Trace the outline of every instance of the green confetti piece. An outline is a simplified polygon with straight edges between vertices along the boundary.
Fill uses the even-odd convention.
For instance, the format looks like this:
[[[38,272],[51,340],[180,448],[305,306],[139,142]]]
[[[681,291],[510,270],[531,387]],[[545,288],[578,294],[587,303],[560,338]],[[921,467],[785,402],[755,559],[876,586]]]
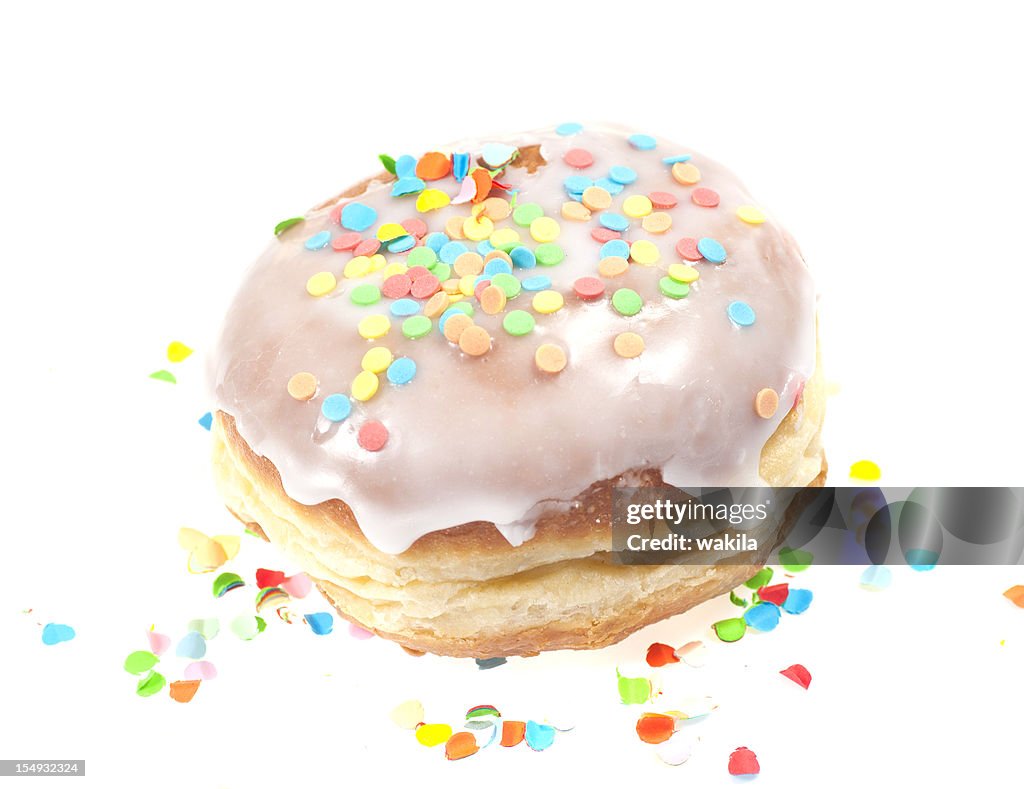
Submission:
[[[216,637],[219,632],[219,620],[215,618],[209,618],[207,619],[194,619],[189,622],[186,628],[187,631],[194,631],[199,633],[205,640],[210,640]]]
[[[647,702],[650,698],[652,690],[651,681],[647,678],[632,678],[623,676],[616,670],[618,681],[618,691],[623,704],[642,704]]]
[[[512,216],[514,222],[521,227],[529,227],[534,220],[544,215],[543,207],[536,203],[525,203],[515,207]]]
[[[734,591],[730,591],[730,600],[733,604],[742,608],[746,608],[748,606],[748,602],[743,598],[739,597]]]
[[[141,697],[147,697],[155,694],[162,690],[166,683],[165,677],[161,674],[154,671],[138,682],[136,693]]]
[[[266,622],[261,616],[256,616],[255,618],[258,632],[261,633],[265,631],[266,627]]]
[[[627,317],[635,315],[640,311],[643,305],[643,299],[636,291],[628,288],[621,288],[616,290],[612,297],[612,304],[615,310],[620,314]]]
[[[753,592],[752,595],[751,605],[755,605],[760,604],[761,600],[757,592]]]
[[[551,242],[540,243],[535,249],[534,252],[537,263],[542,266],[553,266],[563,261],[565,257],[565,251],[559,244]]]
[[[779,562],[788,572],[795,573],[805,571],[813,562],[813,554],[807,551],[783,547],[779,552]]]
[[[177,381],[173,373],[166,370],[159,370],[150,374],[149,378],[156,380],[164,381],[175,385]]]
[[[231,621],[230,629],[238,638],[248,641],[254,638],[265,629],[266,625],[261,617],[249,615],[240,615]]]
[[[730,618],[717,622],[712,626],[720,640],[728,643],[738,641],[744,636],[747,627],[744,618]]]
[[[274,235],[278,236],[290,228],[305,221],[305,217],[294,217],[283,220],[276,225],[274,229]]]
[[[381,291],[376,285],[370,284],[363,284],[356,287],[351,291],[350,296],[352,303],[361,306],[368,306],[377,303],[381,297]]]
[[[506,314],[503,320],[503,326],[506,332],[513,336],[523,336],[529,334],[535,328],[535,318],[530,313],[523,310],[512,310]]]
[[[396,175],[396,162],[394,158],[386,154],[379,154],[379,160],[387,172],[393,175]]]
[[[451,276],[451,266],[442,262],[438,262],[429,270],[436,276],[440,282],[446,282]]]
[[[244,586],[244,582],[240,576],[234,573],[225,572],[217,576],[213,583],[213,592],[214,596],[219,598],[224,596],[230,590]]]
[[[452,305],[452,308],[459,310],[463,312],[470,317],[474,317],[475,309],[470,302],[463,300]]]
[[[404,336],[410,339],[419,339],[427,335],[431,331],[432,325],[432,321],[424,315],[417,315],[406,319],[402,324],[402,331]]]
[[[410,268],[417,266],[422,266],[430,269],[436,265],[438,261],[437,255],[433,249],[426,246],[413,248],[407,255],[407,263]]]
[[[681,299],[686,297],[689,292],[689,284],[678,282],[670,277],[662,277],[659,282],[659,289],[661,293],[667,297],[674,299]]]
[[[124,661],[124,669],[129,673],[136,675],[140,675],[150,670],[159,662],[159,658],[153,653],[149,651],[137,651],[130,654]]]
[[[522,286],[518,278],[511,274],[502,272],[496,274],[491,277],[491,283],[503,291],[507,299],[512,299],[520,294]]]
[[[744,584],[748,589],[756,590],[767,585],[771,582],[773,575],[773,569],[766,567],[759,571]]]

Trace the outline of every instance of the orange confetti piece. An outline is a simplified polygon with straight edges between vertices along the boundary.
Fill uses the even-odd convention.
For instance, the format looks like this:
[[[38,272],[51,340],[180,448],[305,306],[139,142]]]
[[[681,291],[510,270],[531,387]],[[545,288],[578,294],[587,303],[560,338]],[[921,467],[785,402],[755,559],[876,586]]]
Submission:
[[[648,647],[646,658],[648,664],[653,667],[660,667],[671,663],[675,663],[679,662],[679,658],[675,653],[675,649],[668,645],[661,643],[653,643]]]
[[[1019,607],[1024,608],[1024,585],[1015,585],[1003,593],[1005,597]]]
[[[183,680],[170,683],[169,688],[170,697],[175,701],[181,703],[188,703],[193,699],[201,683],[201,680]]]
[[[526,726],[525,722],[518,721],[504,720],[502,726],[502,732],[500,744],[505,747],[513,747],[524,741]]]
[[[417,163],[415,171],[416,176],[426,181],[430,181],[439,180],[447,176],[451,171],[451,159],[446,155],[439,152],[430,152],[423,155]]]
[[[476,169],[471,173],[471,177],[476,185],[476,194],[472,199],[472,203],[480,203],[486,199],[489,195],[493,182],[489,172],[483,169]]]
[[[458,760],[475,754],[479,749],[475,736],[470,732],[458,732],[448,739],[445,746],[445,755],[448,760]]]
[[[658,713],[644,713],[637,722],[636,730],[639,737],[644,743],[655,744],[667,741],[674,734],[676,721],[674,717]]]

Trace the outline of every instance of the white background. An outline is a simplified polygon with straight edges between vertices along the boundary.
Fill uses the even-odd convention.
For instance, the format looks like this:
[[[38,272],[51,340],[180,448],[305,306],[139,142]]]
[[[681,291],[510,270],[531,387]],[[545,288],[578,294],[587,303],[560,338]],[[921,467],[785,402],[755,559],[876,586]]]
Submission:
[[[5,11],[0,29],[3,253],[2,307],[5,495],[0,665],[3,681],[0,758],[87,758],[91,786],[343,786],[358,780],[427,784],[669,780],[700,786],[733,785],[724,767],[731,748],[746,744],[761,757],[759,786],[890,785],[932,776],[990,786],[1020,785],[1004,762],[1017,754],[1024,618],[1000,593],[1024,578],[1018,568],[897,570],[892,589],[875,595],[858,589],[859,568],[812,568],[800,582],[817,593],[809,613],[733,645],[717,644],[707,626],[735,609],[719,599],[596,654],[556,653],[480,673],[470,661],[408,657],[390,643],[352,640],[343,629],[324,639],[277,621],[251,644],[222,632],[207,656],[221,671],[189,705],[139,697],[120,664],[152,624],[176,640],[195,616],[230,618],[250,603],[250,589],[213,601],[207,576],[187,576],[175,532],[184,524],[212,534],[239,532],[216,500],[208,475],[202,357],[243,270],[269,240],[273,225],[375,171],[377,152],[397,154],[469,135],[580,120],[610,120],[675,139],[730,165],[798,238],[817,279],[828,376],[835,386],[826,430],[832,484],[843,484],[851,461],[875,459],[889,484],[1020,485],[1024,421],[1019,374],[1024,160],[1019,110],[1020,30],[992,3],[944,4],[514,3],[136,4],[21,4]],[[648,643],[711,639],[709,667],[664,669],[665,696],[647,710],[671,709],[673,697],[711,693],[722,709],[692,730],[703,738],[688,765],[665,768],[631,731],[641,709],[617,704],[614,669],[640,671]],[[471,705],[492,702],[512,718],[566,716],[578,725],[545,753],[493,748],[451,764],[388,722],[387,711],[410,696],[424,700],[429,721],[456,723]],[[147,379],[172,339],[197,348],[172,386]],[[236,570],[281,566],[273,550],[246,537]],[[80,633],[71,643],[43,647],[36,622],[67,622]],[[816,679],[806,693],[774,673],[795,661],[807,664]],[[178,679],[185,662],[169,656],[161,667]]]

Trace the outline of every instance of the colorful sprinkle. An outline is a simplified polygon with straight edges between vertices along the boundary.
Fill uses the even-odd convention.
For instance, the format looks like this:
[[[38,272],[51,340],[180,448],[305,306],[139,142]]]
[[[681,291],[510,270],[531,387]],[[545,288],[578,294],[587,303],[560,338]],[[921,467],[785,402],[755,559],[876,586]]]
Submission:
[[[142,679],[137,683],[136,692],[140,697],[147,697],[152,696],[161,691],[166,686],[166,678],[161,674],[154,671]]]
[[[213,595],[218,598],[222,597],[230,591],[245,586],[244,582],[240,576],[234,573],[225,572],[217,576],[213,583],[212,588]]]
[[[1004,591],[1003,596],[1005,597],[1018,607],[1024,608],[1024,585],[1016,585]]]
[[[668,273],[671,278],[682,283],[691,284],[699,278],[699,273],[697,269],[685,264],[674,263],[669,265]]]
[[[513,264],[516,268],[531,269],[536,267],[538,261],[535,252],[524,246],[520,246],[513,249],[509,254]]]
[[[381,373],[385,371],[392,360],[393,356],[391,352],[388,348],[381,346],[375,346],[367,351],[364,355],[361,361],[361,368],[372,373]]]
[[[691,199],[694,204],[703,207],[717,207],[720,201],[720,197],[718,193],[713,190],[708,188],[701,187],[694,189],[691,193]]]
[[[405,319],[402,324],[402,332],[404,336],[410,339],[419,339],[429,334],[433,326],[432,320],[424,315],[416,315]],[[417,283],[414,283],[414,296],[415,294],[415,287]]]
[[[741,618],[729,618],[715,623],[712,627],[720,640],[727,643],[738,641],[744,636],[747,626],[745,619]]]
[[[274,229],[274,235],[278,236],[285,231],[293,226],[305,221],[305,217],[294,217],[278,222]]]
[[[626,231],[629,227],[629,220],[623,215],[613,212],[604,212],[598,216],[599,223],[606,228],[619,232]]]
[[[623,704],[644,704],[649,700],[653,692],[651,680],[647,678],[634,678],[621,675],[616,669],[618,693]]]
[[[325,612],[308,613],[304,617],[305,621],[315,635],[328,635],[333,631],[334,621],[332,614]]]
[[[802,664],[794,664],[780,671],[779,673],[791,680],[805,689],[808,689],[812,679],[810,672]]]
[[[561,205],[560,213],[563,218],[572,221],[586,222],[590,220],[591,216],[591,212],[584,204],[573,201],[567,201]]]
[[[740,747],[731,752],[728,762],[728,772],[732,775],[757,775],[760,771],[760,767],[755,753],[746,747]]]
[[[654,208],[661,209],[670,209],[674,207],[678,204],[678,200],[676,196],[670,193],[659,191],[655,191],[647,194]]]
[[[586,208],[592,211],[599,211],[604,210],[611,206],[612,200],[611,194],[604,188],[595,185],[589,187],[582,192],[581,197],[582,205]]]
[[[777,411],[779,404],[779,398],[778,394],[774,389],[768,388],[763,388],[755,395],[755,411],[760,418],[769,419],[773,417]]]
[[[555,130],[558,135],[563,136],[570,136],[578,133],[583,130],[583,126],[581,124],[574,122],[568,122],[558,125]]]
[[[699,182],[701,177],[700,171],[696,166],[689,162],[677,162],[672,165],[671,172],[672,176],[677,183],[688,186],[693,185]]]
[[[679,662],[679,658],[676,656],[674,648],[668,645],[656,642],[651,644],[648,648],[646,656],[647,664],[653,667],[661,667],[671,663]]]
[[[577,279],[574,283],[573,287],[574,291],[579,298],[585,300],[592,300],[601,297],[605,291],[605,285],[598,277],[585,276]]]
[[[533,292],[545,290],[551,287],[552,283],[550,278],[545,275],[537,275],[522,280],[522,288],[527,291]]]
[[[869,460],[860,460],[851,465],[849,475],[851,479],[866,481],[878,481],[881,476],[881,469],[877,464]]]
[[[598,267],[598,271],[601,277],[612,278],[620,276],[628,271],[629,265],[627,261],[623,257],[611,256],[600,260]]]
[[[675,730],[676,720],[673,716],[657,713],[643,713],[636,724],[636,732],[641,741],[650,744],[657,744],[667,741],[673,734]]]
[[[813,592],[805,589],[791,589],[782,608],[787,614],[798,615],[804,613],[809,607],[813,600]]]
[[[543,208],[537,203],[524,203],[517,206],[514,210],[512,215],[514,223],[522,227],[528,227],[537,219],[543,216],[544,212]]]
[[[381,290],[376,285],[370,284],[364,284],[358,286],[351,291],[350,296],[350,300],[355,304],[361,306],[368,306],[377,303],[381,297]]]
[[[532,332],[535,326],[535,320],[531,313],[524,310],[512,310],[505,315],[503,322],[503,327],[507,333],[513,336],[523,336]]]
[[[377,212],[372,208],[364,204],[357,202],[353,202],[345,205],[342,210],[340,219],[342,227],[357,232],[363,232],[373,225],[377,220]]]
[[[387,316],[378,314],[368,316],[362,319],[359,323],[357,328],[359,335],[365,339],[379,339],[384,336],[389,332],[391,325],[390,321]]]
[[[612,301],[612,305],[619,314],[627,317],[635,315],[640,312],[643,306],[643,300],[639,294],[634,290],[627,288],[620,288],[613,293]]]
[[[608,176],[613,182],[622,185],[628,185],[636,181],[637,177],[636,171],[631,168],[624,166],[618,165],[610,168]]]
[[[339,393],[335,393],[326,397],[321,407],[321,414],[328,420],[332,422],[339,422],[343,421],[350,415],[352,408],[351,401],[346,395]]]
[[[357,436],[357,442],[362,448],[372,452],[380,451],[386,444],[389,437],[389,433],[387,429],[381,422],[374,420],[370,420],[362,425]]]
[[[379,387],[379,379],[377,375],[369,371],[363,370],[354,378],[351,387],[351,394],[354,399],[363,402],[367,401],[375,395]]]
[[[669,298],[676,299],[681,299],[686,297],[689,293],[689,285],[678,281],[670,277],[662,277],[659,281],[659,289],[662,294]]]
[[[804,571],[810,567],[813,562],[813,555],[808,551],[784,547],[778,550],[779,562],[785,570],[791,573],[796,573]]]
[[[178,643],[175,653],[177,657],[182,657],[197,660],[204,657],[207,649],[206,640],[201,633],[195,631],[191,631]]]
[[[744,205],[737,208],[736,213],[739,218],[746,223],[755,225],[764,223],[766,220],[766,215],[760,208],[750,205]]]
[[[526,723],[521,721],[504,720],[502,723],[502,729],[500,745],[504,747],[513,747],[523,742],[525,738]]]
[[[645,231],[654,234],[663,234],[672,228],[672,216],[662,211],[658,211],[649,214],[642,219],[642,226]]]
[[[569,150],[564,154],[563,159],[566,164],[576,169],[584,169],[592,165],[594,161],[593,155],[587,150],[580,148],[574,148]]]
[[[327,246],[331,238],[331,233],[327,230],[323,230],[307,238],[304,245],[307,250],[318,250]]]
[[[287,387],[288,394],[295,399],[301,401],[307,401],[314,397],[318,388],[318,382],[315,376],[307,372],[300,372],[292,376],[288,382]]]
[[[394,723],[401,728],[407,730],[415,730],[418,725],[423,722],[423,718],[425,714],[422,703],[417,700],[409,700],[400,704],[392,710],[389,716]]]
[[[479,326],[474,325],[470,325],[463,330],[458,339],[458,343],[461,350],[468,355],[473,356],[481,356],[487,353],[491,347],[491,337],[485,329]],[[451,325],[451,319],[448,323]]]
[[[710,262],[718,264],[726,262],[726,252],[724,247],[719,242],[712,238],[704,237],[697,242],[697,250],[700,252],[701,256]]]
[[[641,355],[645,349],[645,342],[641,336],[632,332],[624,332],[617,335],[613,342],[613,348],[616,354],[623,358],[635,358]]]
[[[427,747],[434,747],[448,741],[452,735],[452,727],[446,724],[427,724],[425,723],[417,727],[415,734],[417,741],[421,744]]]
[[[752,606],[744,612],[743,618],[747,626],[763,632],[769,632],[775,629],[780,620],[781,616],[779,607],[770,603],[763,602]]]
[[[526,722],[525,733],[525,741],[530,748],[535,751],[542,751],[548,748],[554,743],[555,731],[554,727],[530,720]]]
[[[509,273],[499,272],[491,275],[491,284],[501,289],[504,293],[507,299],[512,299],[519,295],[522,289],[522,284],[516,277]]]
[[[860,578],[860,586],[871,591],[880,591],[887,588],[891,585],[892,577],[891,569],[882,565],[871,565],[864,570]]]
[[[703,256],[698,247],[699,243],[697,239],[688,237],[684,237],[679,240],[675,247],[677,254],[685,260],[696,262],[702,260]]]
[[[197,420],[199,425],[205,429],[209,431],[212,427],[213,417],[212,412],[206,412]]]
[[[561,309],[564,304],[564,299],[561,293],[553,290],[546,290],[540,292],[535,295],[532,301],[532,306],[535,311],[542,314],[551,314],[556,312]]]
[[[555,243],[545,242],[538,245],[534,251],[535,257],[538,264],[544,266],[551,266],[556,265],[564,260],[565,252],[561,246]]]
[[[560,234],[560,227],[556,221],[549,217],[539,217],[530,223],[530,229],[531,237],[536,241],[542,243],[552,242],[558,238]]]
[[[645,217],[652,212],[653,206],[649,198],[644,195],[632,195],[624,200],[622,207],[625,214],[631,218],[640,218]]]
[[[391,314],[396,317],[407,317],[415,314],[419,312],[421,308],[420,303],[411,299],[405,298],[401,298],[392,303],[390,310]]]
[[[728,305],[727,310],[728,317],[738,326],[743,327],[751,326],[755,323],[756,317],[754,310],[745,302],[741,301],[733,301]]]
[[[555,344],[545,343],[538,347],[535,353],[535,363],[538,369],[545,373],[553,374],[561,372],[567,366],[567,357],[565,352],[562,348]]]
[[[637,133],[631,135],[628,139],[629,144],[636,149],[642,151],[653,150],[657,145],[656,139],[652,136],[645,134]]]
[[[480,748],[473,733],[465,731],[456,733],[449,738],[445,745],[445,753],[446,759],[454,761],[476,754]]]
[[[655,243],[645,239],[641,239],[633,242],[629,248],[629,257],[635,262],[644,266],[654,266],[660,259],[660,251]]]

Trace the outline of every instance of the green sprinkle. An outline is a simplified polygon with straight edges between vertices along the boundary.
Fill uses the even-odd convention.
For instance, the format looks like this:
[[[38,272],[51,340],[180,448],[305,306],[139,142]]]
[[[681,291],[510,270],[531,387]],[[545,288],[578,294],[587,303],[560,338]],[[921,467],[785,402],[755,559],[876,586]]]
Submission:
[[[139,675],[151,670],[159,662],[159,658],[153,653],[149,651],[137,651],[132,653],[125,659],[124,668],[127,672],[135,675]]]
[[[275,236],[278,236],[282,233],[295,225],[305,221],[304,217],[293,217],[288,219],[287,219],[280,222],[275,226],[274,231]]]
[[[681,299],[686,297],[689,292],[689,284],[679,282],[667,276],[661,278],[659,282],[659,289],[663,295],[673,299]]]
[[[620,288],[612,295],[612,305],[617,312],[624,316],[632,316],[637,314],[641,309],[643,305],[643,301],[640,295],[634,290],[627,288]]]
[[[350,296],[351,301],[356,305],[365,306],[371,305],[377,303],[381,297],[381,291],[376,285],[370,284],[363,284],[356,287],[351,291]]]
[[[522,286],[518,278],[511,274],[505,273],[498,273],[490,277],[491,284],[500,288],[504,293],[507,299],[515,298],[521,292]]]
[[[507,313],[503,320],[503,326],[507,333],[513,336],[523,336],[532,332],[535,326],[535,320],[532,314],[523,310],[512,310]]]
[[[472,304],[467,301],[463,300],[452,305],[452,308],[459,310],[463,312],[470,317],[474,317],[475,309]]]
[[[651,695],[651,681],[647,678],[632,678],[623,676],[616,670],[618,681],[618,691],[623,704],[642,704],[647,702]]]
[[[214,596],[219,598],[224,596],[227,592],[245,585],[241,577],[234,573],[225,572],[217,576],[213,583],[213,592]]]
[[[533,203],[524,203],[516,207],[513,213],[513,221],[518,225],[522,227],[529,227],[534,220],[544,215],[543,209],[539,204]]]
[[[779,559],[780,563],[787,571],[792,573],[805,571],[813,562],[813,554],[807,551],[783,547],[779,552]]]
[[[767,585],[771,582],[773,575],[773,570],[766,566],[743,584],[749,589],[756,590]]]
[[[416,315],[406,319],[402,324],[402,331],[405,337],[412,339],[418,339],[424,337],[431,331],[432,325],[432,320],[422,315]]]
[[[733,604],[742,608],[746,608],[748,606],[748,602],[743,598],[739,597],[734,591],[730,591],[730,600]]]
[[[387,172],[393,175],[396,174],[396,163],[394,158],[386,154],[380,154],[378,158]]]
[[[726,642],[735,642],[742,638],[746,630],[746,621],[742,618],[730,618],[718,622],[713,625],[714,630],[721,641]]]
[[[173,373],[166,370],[159,370],[150,374],[149,378],[156,380],[164,381],[172,384],[176,384],[176,378]]]
[[[451,266],[442,262],[438,262],[431,268],[431,272],[441,282],[447,281],[451,276]]]
[[[255,616],[256,623],[259,634],[260,633],[264,632],[266,628],[266,622],[263,618],[259,616]]]
[[[565,257],[565,253],[563,248],[559,244],[551,242],[546,242],[538,245],[534,251],[536,259],[538,264],[544,266],[553,266],[563,261]]]
[[[144,697],[152,696],[162,690],[166,683],[164,676],[157,672],[152,672],[139,682],[137,686],[136,692],[139,696]]]
[[[220,626],[218,618],[207,618],[205,619],[194,619],[189,621],[186,629],[189,631],[194,631],[200,634],[204,639],[209,640],[213,639],[218,635]]]
[[[416,266],[423,266],[429,269],[437,263],[437,256],[435,251],[431,248],[427,246],[416,247],[410,251],[407,257],[407,263],[410,268]]]

